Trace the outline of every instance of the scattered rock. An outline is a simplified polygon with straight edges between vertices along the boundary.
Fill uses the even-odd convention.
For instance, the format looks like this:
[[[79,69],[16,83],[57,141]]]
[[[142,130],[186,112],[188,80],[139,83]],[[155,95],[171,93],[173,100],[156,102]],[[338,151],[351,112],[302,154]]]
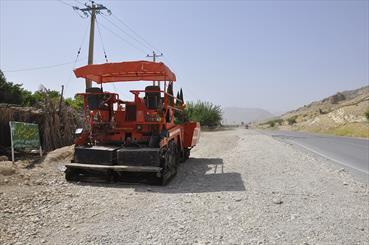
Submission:
[[[290,220],[294,220],[299,216],[296,214],[292,214],[290,218]]]
[[[0,157],[0,161],[9,161],[8,157],[4,155],[1,155]]]
[[[242,201],[242,198],[235,198],[234,200],[235,202],[239,202]]]
[[[6,176],[10,176],[16,173],[16,169],[11,165],[8,164],[4,165],[1,163],[0,170],[0,175]]]
[[[272,202],[275,204],[282,204],[283,202],[281,198],[280,197],[276,197],[272,199]]]
[[[337,170],[337,173],[341,173],[346,171],[345,170],[344,168],[339,168],[341,169]]]

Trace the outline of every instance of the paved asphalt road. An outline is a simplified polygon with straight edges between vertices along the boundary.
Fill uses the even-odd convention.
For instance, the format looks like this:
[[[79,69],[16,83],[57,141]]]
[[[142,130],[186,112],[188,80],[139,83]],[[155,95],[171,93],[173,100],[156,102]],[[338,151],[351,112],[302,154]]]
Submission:
[[[302,147],[306,149],[322,156],[342,165],[347,166],[368,175],[369,163],[369,140],[356,138],[322,135],[299,132],[283,131],[277,131],[263,130],[262,132],[275,138],[289,142]]]

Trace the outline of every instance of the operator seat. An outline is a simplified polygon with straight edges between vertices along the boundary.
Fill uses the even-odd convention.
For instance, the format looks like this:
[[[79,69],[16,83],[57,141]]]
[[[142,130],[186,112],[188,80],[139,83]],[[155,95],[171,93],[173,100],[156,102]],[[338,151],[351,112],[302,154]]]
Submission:
[[[150,109],[157,109],[161,103],[160,90],[160,86],[147,86],[145,89],[145,103],[147,108]],[[158,91],[156,92],[150,92],[152,91]]]
[[[86,96],[87,98],[87,103],[90,110],[92,110],[99,109],[99,108],[101,104],[103,99],[103,95],[101,94],[93,94]],[[86,93],[101,93],[103,92],[102,88],[94,87],[90,88],[86,88]]]
[[[86,88],[86,93],[93,93],[86,96],[87,103],[89,110],[93,110],[108,111],[108,120],[110,123],[112,116],[113,112],[112,110],[112,106],[106,105],[104,102],[108,99],[110,95],[108,94],[92,94],[95,93],[102,93],[104,89],[96,87],[91,87],[93,88]]]

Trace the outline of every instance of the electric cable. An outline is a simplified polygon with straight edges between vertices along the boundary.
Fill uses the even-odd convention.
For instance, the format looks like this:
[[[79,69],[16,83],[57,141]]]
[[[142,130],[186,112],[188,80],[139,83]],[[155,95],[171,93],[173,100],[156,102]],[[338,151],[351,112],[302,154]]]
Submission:
[[[106,52],[104,43],[102,37],[100,29],[98,19],[97,21],[97,17],[95,20],[96,22],[99,35],[103,50],[105,58],[105,60],[108,64],[108,60]]]
[[[135,40],[136,42],[140,44],[144,47],[150,50],[153,47],[150,47],[150,46],[146,44],[142,41],[135,37],[131,34],[122,29],[120,26],[113,22],[108,18],[103,15],[102,16],[105,20],[109,22],[123,33],[128,36]]]
[[[145,43],[158,53],[163,53],[158,51],[161,51],[158,49],[144,38],[140,35],[132,28],[126,23],[122,20],[113,14],[112,13],[113,18],[114,18],[124,25],[125,26],[133,33]]]
[[[88,31],[89,27],[88,29],[89,26],[88,25],[83,35],[82,40],[79,47],[75,60],[73,66],[72,70],[66,83],[65,87],[65,91],[67,91],[68,86],[72,78],[73,72],[73,71],[75,68],[79,58],[81,51],[82,48],[84,43],[87,36]]]
[[[56,0],[59,2],[65,5],[73,8],[73,5],[70,4],[62,0]]]
[[[122,40],[122,41],[126,43],[137,50],[144,53],[145,55],[146,53],[146,51],[145,50],[140,48],[134,44],[120,36],[120,35],[110,29],[100,22],[100,26],[102,27],[114,35],[118,38]]]

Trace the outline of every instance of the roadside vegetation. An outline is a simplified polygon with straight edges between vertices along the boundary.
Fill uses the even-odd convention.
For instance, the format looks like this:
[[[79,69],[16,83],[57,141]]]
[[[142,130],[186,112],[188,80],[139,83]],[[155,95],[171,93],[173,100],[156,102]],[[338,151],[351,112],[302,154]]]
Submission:
[[[280,118],[276,118],[278,119],[273,119],[266,122],[266,124],[267,124],[271,127],[279,126],[283,124],[284,120]]]
[[[33,93],[23,88],[21,84],[12,83],[7,81],[3,73],[0,70],[0,136],[0,145],[6,146],[10,143],[9,128],[9,121],[19,121],[39,124],[41,142],[44,150],[49,151],[63,146],[73,144],[75,128],[82,124],[79,113],[72,109],[76,103],[74,98],[70,100],[71,107],[62,102],[60,92],[53,90],[49,90],[43,87]]]
[[[37,91],[32,93],[33,92],[27,90],[22,87],[22,84],[17,84],[12,82],[8,82],[2,71],[0,69],[0,103],[4,103],[17,105],[24,106],[36,106],[41,103],[44,103],[46,97],[55,101],[60,100],[60,92],[53,90],[49,90],[43,87]]]
[[[60,101],[60,93],[55,90],[51,90],[44,87],[40,88],[38,91],[32,92],[27,90],[22,87],[22,84],[13,83],[8,81],[2,71],[0,69],[0,103],[19,105],[25,107],[39,107],[45,104],[46,99],[51,100],[56,103]],[[69,98],[65,99],[65,104],[71,107],[77,111],[81,111],[83,107],[83,99],[77,95],[75,98]]]
[[[367,123],[351,123],[353,124],[342,125],[338,127],[334,128],[321,132],[317,131],[317,133],[324,133],[334,135],[343,136],[356,137],[369,138],[369,134],[368,125]]]
[[[369,107],[365,113],[365,116],[368,121],[369,121]]]
[[[75,110],[82,113],[84,104],[83,97],[79,96],[75,96],[74,98],[68,98],[64,100],[66,101],[64,101],[66,105],[71,107]]]
[[[297,116],[293,116],[287,119],[288,125],[292,125],[296,123]]]
[[[196,102],[190,102],[186,104],[185,114],[185,118],[188,120],[192,121],[196,121],[200,122],[201,126],[214,127],[220,126],[221,125],[222,117],[222,110],[220,106],[212,104],[211,102],[206,102],[198,101]]]

